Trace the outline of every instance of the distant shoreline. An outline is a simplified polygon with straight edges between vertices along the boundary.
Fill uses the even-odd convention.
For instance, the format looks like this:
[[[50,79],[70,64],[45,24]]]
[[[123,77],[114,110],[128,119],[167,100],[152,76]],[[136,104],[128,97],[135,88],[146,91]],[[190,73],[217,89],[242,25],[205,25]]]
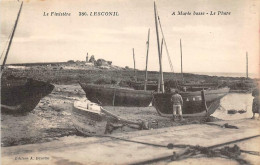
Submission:
[[[242,73],[226,72],[184,72],[188,74],[203,75],[209,76],[226,77],[246,77],[246,73]],[[37,62],[35,63],[20,63],[10,64],[6,64],[6,66],[36,66],[59,65],[66,64],[69,62]],[[249,73],[249,78],[256,79],[254,78],[258,79],[260,78],[258,74],[256,73]],[[163,73],[172,73],[167,71]],[[144,71],[142,70],[136,69],[139,71]],[[85,61],[81,61],[79,62],[83,62]],[[178,73],[180,72],[176,72],[174,73]],[[151,72],[153,72],[152,70]]]
[[[227,72],[192,72],[190,73],[201,75],[215,76],[220,77],[245,77],[246,79],[246,73],[239,73],[229,72],[231,73]],[[249,73],[249,78],[255,79],[253,78],[260,78],[258,77],[260,76],[255,73]]]

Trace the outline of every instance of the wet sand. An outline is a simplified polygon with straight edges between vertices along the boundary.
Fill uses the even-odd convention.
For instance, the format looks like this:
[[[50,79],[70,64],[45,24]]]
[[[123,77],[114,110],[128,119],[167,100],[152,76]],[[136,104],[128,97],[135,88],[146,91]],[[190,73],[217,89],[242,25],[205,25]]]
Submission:
[[[2,114],[1,123],[1,139],[2,137],[1,146],[11,146],[47,142],[57,140],[62,137],[69,136],[82,136],[74,127],[72,121],[71,122],[72,116],[72,106],[73,102],[80,99],[85,98],[85,94],[81,87],[77,84],[65,85],[55,85],[55,88],[51,94],[42,99],[34,110],[23,116],[19,115],[10,115]],[[186,118],[185,121],[179,122],[180,121],[173,122],[171,118],[165,118],[158,115],[154,107],[117,107],[105,106],[104,108],[110,111],[119,116],[133,121],[140,120],[148,121],[152,123],[152,129],[174,126],[178,125],[195,124],[203,123],[206,121],[204,118]],[[215,121],[219,119],[212,117],[206,120]]]

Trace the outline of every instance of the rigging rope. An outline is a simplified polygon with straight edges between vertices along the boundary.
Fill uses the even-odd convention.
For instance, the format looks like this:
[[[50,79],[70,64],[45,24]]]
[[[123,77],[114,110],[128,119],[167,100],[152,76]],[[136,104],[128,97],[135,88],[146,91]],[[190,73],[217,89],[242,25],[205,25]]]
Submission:
[[[166,41],[164,35],[162,27],[160,20],[158,11],[155,12],[157,12],[158,20],[160,27],[160,28],[164,42],[164,44],[166,48],[167,55],[170,67],[172,72],[174,73],[173,65],[172,64],[168,49]],[[176,79],[174,80],[176,88],[179,89],[178,81]]]
[[[212,149],[228,145],[241,142],[244,141],[255,138],[260,137],[260,134],[252,136],[251,136],[235,140],[230,141],[223,143],[212,145],[213,146],[204,147],[197,145],[178,144],[169,143],[166,145],[151,143],[139,141],[132,140],[124,138],[117,137],[109,135],[92,135],[91,137],[109,138],[114,139],[120,140],[122,141],[129,142],[146,145],[150,146],[166,148],[170,149],[177,148],[188,148],[186,147],[193,148],[197,148],[199,147],[205,149]],[[241,152],[243,152],[260,156],[260,153],[255,151],[251,151],[241,150]],[[88,137],[90,136],[81,131],[76,128],[75,128],[82,136],[86,136]],[[116,129],[120,128],[126,126],[132,127],[130,125],[126,124],[121,124],[123,125],[115,128]],[[163,157],[164,159],[167,157]],[[112,133],[111,131],[110,133]]]
[[[164,34],[162,28],[160,20],[158,13],[158,12],[157,10],[158,20],[160,27],[163,39],[164,40],[164,44],[166,48],[167,55],[170,67],[172,72],[174,73],[173,65],[172,64],[169,54],[166,41],[165,40]]]
[[[188,149],[184,151],[190,151],[187,153],[188,152],[184,152],[184,155],[183,154],[179,154],[177,155],[174,153],[171,155],[164,156],[157,158],[152,159],[134,163],[131,164],[134,165],[149,164],[161,161],[170,160],[176,160],[176,158],[181,158],[178,156],[184,156],[186,158],[191,158],[189,157],[196,156],[192,153],[198,154],[202,154],[209,155],[217,151],[221,151],[222,149],[222,154],[220,155],[216,155],[218,154],[211,155],[212,157],[215,156],[215,157],[220,156],[218,157],[223,156],[233,159],[237,161],[241,164],[244,163],[245,160],[242,159],[238,157],[240,155],[233,155],[235,154],[231,152],[227,152],[225,153],[226,150],[232,149],[231,147],[227,148],[225,147],[221,149],[218,149],[218,147],[225,146],[231,144],[236,143],[254,138],[259,137],[260,135],[254,135],[256,136],[252,136],[228,142],[210,146],[209,147],[195,146],[182,144],[178,145],[168,144],[167,148],[170,149],[171,147],[174,148],[174,147],[179,148],[184,148]],[[255,151],[248,151],[242,150],[236,147],[232,147],[238,149],[242,152],[254,155],[260,156],[260,153]],[[223,151],[224,149],[224,153],[223,155]]]

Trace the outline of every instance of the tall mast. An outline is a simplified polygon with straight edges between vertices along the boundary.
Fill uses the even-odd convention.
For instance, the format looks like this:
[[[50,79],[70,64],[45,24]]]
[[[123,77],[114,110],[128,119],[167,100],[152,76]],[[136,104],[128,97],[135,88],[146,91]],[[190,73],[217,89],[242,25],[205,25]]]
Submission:
[[[162,37],[161,45],[161,49],[160,54],[161,57],[160,57],[162,61],[162,55],[163,47],[164,41],[163,43],[164,39]],[[159,93],[161,88],[162,90],[162,88],[160,84],[161,83],[158,83],[158,91]],[[160,74],[159,76],[158,81],[159,82],[161,82],[160,78]]]
[[[136,74],[135,60],[135,56],[134,49],[133,47],[133,55],[134,69],[134,75],[135,81],[137,81]]]
[[[18,14],[17,19],[16,19],[14,27],[12,32],[8,46],[4,59],[3,63],[1,67],[1,71],[3,71],[7,58],[10,48],[12,43],[13,37],[15,33],[16,27],[19,19],[23,4],[23,3],[22,1]]]
[[[162,55],[164,42],[164,39],[162,37],[161,44],[161,48],[160,52],[161,50],[160,54],[161,62],[162,60]]]
[[[246,52],[246,77],[248,80],[248,52]]]
[[[181,38],[180,41],[180,46],[181,60],[181,68],[182,82],[184,83],[183,69],[183,65],[182,56],[182,47]]]
[[[145,78],[144,89],[146,92],[147,86],[147,73],[148,61],[149,47],[149,39],[150,33],[150,29],[149,27],[148,34],[147,46],[147,50],[146,61],[146,67]]]
[[[161,55],[160,48],[160,44],[159,39],[158,28],[157,15],[155,1],[154,4],[154,10],[155,18],[156,34],[157,38],[158,52],[159,59],[160,73],[160,81],[162,93],[164,93],[164,84],[163,77],[162,66],[161,57],[160,53]]]

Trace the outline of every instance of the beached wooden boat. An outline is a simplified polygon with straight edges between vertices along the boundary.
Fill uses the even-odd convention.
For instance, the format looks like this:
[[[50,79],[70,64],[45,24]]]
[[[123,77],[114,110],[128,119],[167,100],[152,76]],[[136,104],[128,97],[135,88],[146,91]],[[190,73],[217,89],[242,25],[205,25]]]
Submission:
[[[133,82],[128,82],[128,85],[132,88],[136,90],[144,90],[145,85],[144,82],[135,82],[131,81]],[[149,90],[156,91],[158,87],[158,86],[157,82],[153,81],[148,81],[146,85],[146,89]]]
[[[126,130],[124,129],[138,129],[140,130],[145,129],[149,129],[149,127],[147,123],[143,122],[139,122],[127,120],[117,116],[110,112],[106,110],[102,107],[97,104],[85,99],[86,100],[75,101],[73,105],[72,112],[72,121],[75,128],[80,132],[84,134],[89,136],[98,135],[110,134],[113,132],[118,132],[116,131],[122,132]]]
[[[90,84],[79,82],[81,83],[79,83],[86,94],[86,97],[91,101],[99,104],[103,106],[127,106],[140,107],[144,107],[149,106],[152,100],[152,92],[150,91],[138,90],[134,90],[132,89],[115,87],[102,85]]]
[[[32,111],[36,106],[42,98],[51,93],[54,88],[52,84],[45,82],[32,79],[15,77],[11,76],[13,77],[6,78],[2,78],[1,81],[1,112],[4,113],[20,113]]]
[[[182,108],[184,117],[201,116],[209,115],[213,114],[218,107],[219,107],[220,99],[224,97],[229,92],[229,88],[219,88],[221,89],[211,90],[206,90],[202,92],[201,91],[191,92],[180,92],[181,97],[182,95],[183,101],[183,106]],[[159,115],[166,117],[172,117],[172,106],[171,99],[172,93],[158,93],[154,94],[153,104],[157,111]]]
[[[184,84],[180,84],[179,87],[184,91],[189,91],[193,92],[194,91],[198,91],[210,89],[216,89],[218,88],[218,84],[216,83],[204,83],[200,84],[192,83],[182,83]]]
[[[220,88],[218,89],[211,89],[199,91],[194,91],[180,92],[181,97],[182,95],[183,101],[183,105],[182,109],[184,118],[186,115],[187,117],[192,116],[198,116],[211,115],[218,108],[220,100],[223,97],[229,92],[229,88]],[[156,6],[154,1],[154,6],[155,22],[157,41],[158,51],[160,70],[160,88],[161,92],[155,93],[153,95],[153,105],[156,109],[159,115],[166,117],[170,117],[173,115],[172,112],[172,105],[171,98],[173,94],[174,93],[165,93],[164,88],[164,82],[162,68],[162,64],[161,60],[162,56],[162,49],[163,43],[160,47],[158,29],[158,21],[160,26],[162,34],[162,39],[167,51],[167,47],[160,21],[159,20],[158,12],[156,10]]]
[[[23,2],[22,2],[20,7],[14,27],[10,36],[10,38],[2,66],[1,67],[1,113],[17,113],[19,114],[33,110],[39,102],[41,98],[51,93],[51,92],[54,88],[54,86],[49,83],[41,81],[31,79],[23,77],[18,77],[10,75],[5,75],[5,73],[3,73],[5,64],[7,59],[8,53],[9,52],[16,28],[21,11],[22,10]]]

